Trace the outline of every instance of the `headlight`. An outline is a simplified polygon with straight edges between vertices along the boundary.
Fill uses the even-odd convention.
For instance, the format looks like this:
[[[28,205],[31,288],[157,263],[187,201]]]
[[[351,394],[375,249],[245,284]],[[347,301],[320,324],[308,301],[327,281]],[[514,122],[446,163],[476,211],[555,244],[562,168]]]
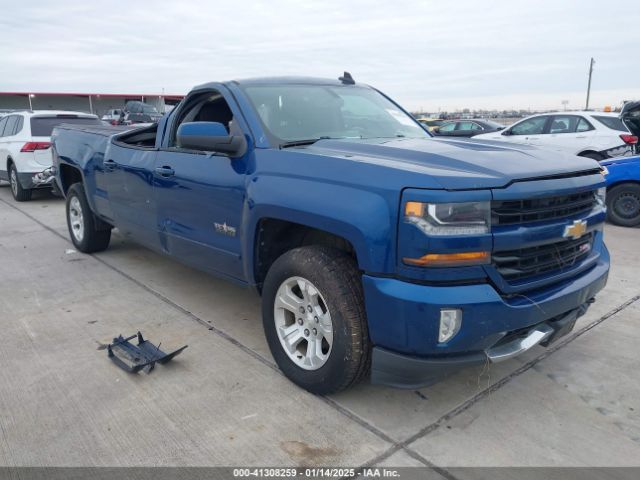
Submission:
[[[405,206],[404,218],[405,222],[414,224],[427,235],[441,236],[446,235],[472,235],[489,233],[491,224],[490,201],[480,202],[446,203],[432,204],[434,203],[407,202]]]
[[[606,204],[606,195],[607,189],[606,187],[602,187],[597,190],[595,195],[596,197],[596,201],[597,201],[599,205],[604,207]]]

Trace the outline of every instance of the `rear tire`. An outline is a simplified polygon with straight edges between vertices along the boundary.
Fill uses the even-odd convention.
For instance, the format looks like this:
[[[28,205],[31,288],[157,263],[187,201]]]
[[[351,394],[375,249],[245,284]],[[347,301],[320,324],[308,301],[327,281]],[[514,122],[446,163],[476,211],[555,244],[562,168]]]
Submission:
[[[9,175],[11,190],[13,196],[16,201],[21,202],[27,201],[31,200],[32,196],[32,190],[23,188],[20,183],[17,170],[15,164],[11,163],[9,170]]]
[[[616,225],[630,227],[640,225],[640,185],[635,183],[624,183],[611,188],[607,193],[606,201],[607,207],[607,216],[610,222]]]
[[[71,239],[75,247],[80,251],[84,253],[91,253],[104,250],[108,247],[111,236],[111,227],[103,222],[96,218],[89,206],[82,183],[74,183],[67,192],[66,209],[67,223]]]
[[[353,258],[339,250],[322,246],[308,246],[291,250],[279,257],[270,268],[264,283],[262,309],[264,330],[272,355],[285,376],[301,387],[315,394],[329,394],[348,388],[364,377],[369,371],[371,350],[364,305],[361,275]]]

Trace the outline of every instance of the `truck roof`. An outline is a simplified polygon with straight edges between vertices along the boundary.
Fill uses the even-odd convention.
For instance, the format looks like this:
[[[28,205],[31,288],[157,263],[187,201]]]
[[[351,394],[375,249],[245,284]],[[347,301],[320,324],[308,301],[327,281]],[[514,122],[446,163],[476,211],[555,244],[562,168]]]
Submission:
[[[271,85],[290,85],[294,84],[303,85],[329,85],[340,86],[345,85],[338,79],[333,79],[299,76],[279,76],[275,77],[262,77],[243,79],[237,79],[221,83],[233,83],[237,85],[246,86]],[[195,90],[209,88],[214,88],[221,82],[209,82],[193,88]],[[357,85],[363,86],[363,84],[356,84]]]

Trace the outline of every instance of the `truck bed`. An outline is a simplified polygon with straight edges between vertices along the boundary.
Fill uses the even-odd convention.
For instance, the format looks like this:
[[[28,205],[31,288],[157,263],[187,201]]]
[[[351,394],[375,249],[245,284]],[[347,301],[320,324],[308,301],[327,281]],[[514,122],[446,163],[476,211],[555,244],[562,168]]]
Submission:
[[[95,134],[109,137],[115,134],[122,133],[133,129],[136,126],[124,126],[102,125],[84,125],[66,124],[62,124],[56,127],[57,129],[72,130]]]
[[[100,126],[62,124],[54,129],[51,137],[54,153],[53,167],[59,168],[64,165],[72,166],[86,173],[88,169],[102,169],[102,162],[114,136],[132,130],[130,126],[116,126],[106,125]]]
[[[91,163],[101,163],[106,152],[112,142],[113,136],[120,135],[117,145],[121,147],[150,147],[154,146],[157,125],[147,127],[99,125],[78,125],[62,124],[54,129],[52,136],[52,142],[59,162],[78,167],[83,170]]]

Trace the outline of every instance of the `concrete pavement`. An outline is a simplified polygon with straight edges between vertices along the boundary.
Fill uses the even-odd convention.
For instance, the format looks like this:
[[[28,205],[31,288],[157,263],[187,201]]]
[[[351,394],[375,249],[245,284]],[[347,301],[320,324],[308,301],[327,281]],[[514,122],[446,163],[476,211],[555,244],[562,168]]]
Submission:
[[[402,391],[365,384],[330,398],[315,397],[290,384],[275,367],[263,336],[257,296],[247,290],[196,271],[123,240],[115,233],[109,250],[90,256],[70,251],[62,201],[41,192],[28,203],[15,204],[6,185],[0,187],[0,378],[0,465],[19,466],[272,465],[436,465],[440,475],[456,477],[456,466],[569,466],[640,465],[640,406],[638,341],[640,337],[640,285],[637,281],[640,230],[607,226],[606,237],[614,261],[609,283],[587,315],[581,318],[574,333],[551,351],[538,347],[523,357],[482,370],[465,371],[438,385],[418,391]],[[189,343],[189,348],[172,364],[157,367],[150,375],[129,375],[114,367],[99,348],[118,333],[129,334],[139,330],[168,349]]]

